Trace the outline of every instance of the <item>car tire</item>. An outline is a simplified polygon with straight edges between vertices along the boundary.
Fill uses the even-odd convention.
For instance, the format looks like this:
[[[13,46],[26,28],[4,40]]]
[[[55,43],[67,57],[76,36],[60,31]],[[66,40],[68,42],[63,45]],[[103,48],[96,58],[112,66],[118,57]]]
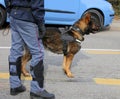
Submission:
[[[97,23],[98,23],[99,28],[100,26],[100,31],[104,29],[104,24],[103,26],[104,22],[103,17],[101,13],[99,11],[92,9],[87,11],[83,14],[83,17],[86,13],[90,12],[91,14],[91,18]]]
[[[0,8],[0,27],[1,27],[5,24],[7,16],[6,10],[1,7]]]

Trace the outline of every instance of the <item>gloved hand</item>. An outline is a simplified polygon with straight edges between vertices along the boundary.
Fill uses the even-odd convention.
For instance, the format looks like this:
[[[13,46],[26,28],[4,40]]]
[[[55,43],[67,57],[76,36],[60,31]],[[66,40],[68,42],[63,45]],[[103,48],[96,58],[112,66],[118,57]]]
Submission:
[[[40,23],[39,25],[38,23],[39,34],[39,38],[43,38],[45,34],[46,30],[45,25],[44,23]]]

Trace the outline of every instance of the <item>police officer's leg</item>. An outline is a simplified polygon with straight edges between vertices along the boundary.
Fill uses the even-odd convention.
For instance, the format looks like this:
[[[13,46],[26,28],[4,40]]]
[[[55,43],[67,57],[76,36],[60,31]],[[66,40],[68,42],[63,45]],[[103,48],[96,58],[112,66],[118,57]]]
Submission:
[[[31,99],[36,99],[37,96],[38,98],[39,99],[54,99],[54,95],[49,93],[45,90],[44,89],[44,67],[43,63],[44,55],[44,48],[42,42],[42,40],[38,40],[39,36],[38,35],[38,28],[36,24],[28,22],[21,21],[19,25],[20,25],[20,28],[21,26],[24,32],[22,32],[22,38],[24,38],[24,40],[29,49],[31,54],[32,54],[31,65],[31,73],[33,80],[32,78],[31,85],[31,89],[30,91]]]
[[[13,95],[17,95],[17,94],[26,90],[26,88],[22,85],[20,77],[21,77],[21,58],[23,50],[23,43],[24,43],[21,37],[20,36],[18,31],[17,30],[15,20],[12,18],[10,18],[11,20],[10,24],[11,28],[11,36],[12,34],[11,38],[12,42],[10,51],[9,60],[9,64],[10,80],[10,94]]]

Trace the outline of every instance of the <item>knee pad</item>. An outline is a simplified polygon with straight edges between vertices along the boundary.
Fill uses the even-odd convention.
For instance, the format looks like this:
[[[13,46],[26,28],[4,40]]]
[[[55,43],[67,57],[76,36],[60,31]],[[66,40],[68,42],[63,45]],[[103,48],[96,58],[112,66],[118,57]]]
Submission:
[[[20,79],[21,75],[21,57],[20,57],[18,58],[17,58],[16,62],[9,62],[9,67],[10,75],[15,76],[19,76]]]
[[[34,75],[35,76],[32,75],[34,81],[37,81],[41,89],[42,87],[43,89],[44,79],[44,69],[43,60],[41,60],[38,64],[33,67],[32,65],[31,67],[31,71],[33,71]]]

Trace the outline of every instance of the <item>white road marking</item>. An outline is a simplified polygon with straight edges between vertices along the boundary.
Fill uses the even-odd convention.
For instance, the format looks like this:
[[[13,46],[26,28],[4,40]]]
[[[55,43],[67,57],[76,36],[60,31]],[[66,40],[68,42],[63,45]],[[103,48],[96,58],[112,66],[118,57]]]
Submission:
[[[80,49],[83,51],[92,51],[90,50],[95,51],[93,50],[98,51],[120,51],[120,49],[93,49],[85,48]],[[8,47],[6,46],[7,47],[2,46],[1,45],[0,49],[10,49],[12,47]]]
[[[98,51],[120,51],[120,49],[89,49],[85,48],[80,50],[87,51],[95,51],[93,50]]]
[[[10,49],[12,47],[0,47],[0,49]]]

